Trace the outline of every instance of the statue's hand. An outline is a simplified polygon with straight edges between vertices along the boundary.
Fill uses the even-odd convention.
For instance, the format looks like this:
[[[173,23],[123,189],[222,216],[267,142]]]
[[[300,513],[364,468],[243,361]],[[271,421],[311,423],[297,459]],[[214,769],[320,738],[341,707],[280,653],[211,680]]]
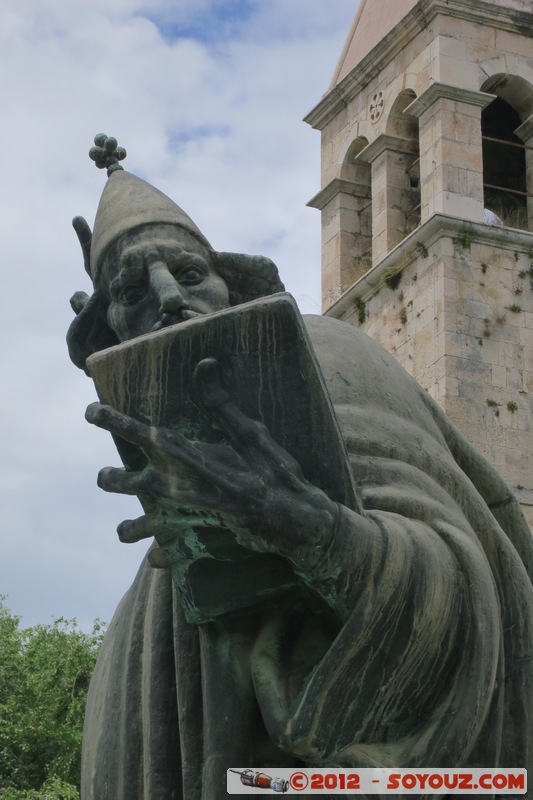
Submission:
[[[168,527],[161,524],[162,516],[156,507],[172,505],[181,510],[184,525],[191,525],[191,518],[216,520],[234,532],[240,544],[255,551],[277,553],[287,558],[301,569],[316,560],[321,547],[329,540],[334,526],[336,506],[321,490],[307,482],[297,461],[273,440],[265,426],[247,417],[238,409],[220,383],[218,363],[212,358],[199,363],[194,373],[193,390],[195,398],[207,414],[221,427],[229,441],[228,445],[191,442],[178,432],[169,429],[151,427],[108,407],[95,402],[87,410],[87,420],[138,446],[147,455],[147,465],[142,471],[134,472],[107,467],[99,473],[99,486],[107,491],[139,495],[153,510],[136,520],[121,523],[120,538],[130,541],[161,534],[168,537]]]

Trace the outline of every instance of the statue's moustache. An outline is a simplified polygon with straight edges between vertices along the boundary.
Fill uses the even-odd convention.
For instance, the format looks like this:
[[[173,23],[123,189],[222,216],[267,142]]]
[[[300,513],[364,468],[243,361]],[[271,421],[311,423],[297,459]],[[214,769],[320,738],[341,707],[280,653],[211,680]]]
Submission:
[[[191,319],[201,316],[201,314],[190,309],[186,308],[181,310],[178,314],[170,314],[166,313],[162,314],[158,321],[151,327],[151,332]]]

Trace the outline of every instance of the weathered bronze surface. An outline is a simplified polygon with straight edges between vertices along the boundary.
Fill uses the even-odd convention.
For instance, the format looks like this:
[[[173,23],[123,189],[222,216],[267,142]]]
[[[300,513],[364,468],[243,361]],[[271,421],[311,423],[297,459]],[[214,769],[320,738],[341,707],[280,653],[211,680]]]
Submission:
[[[79,292],[72,301],[77,315],[67,338],[74,363],[93,372],[102,403],[88,407],[88,420],[115,435],[126,469],[103,469],[98,479],[104,490],[139,495],[144,515],[118,526],[123,541],[156,540],[111,623],[90,688],[84,738],[82,800],[221,800],[226,797],[225,771],[230,767],[335,766],[494,766],[531,768],[533,611],[531,534],[510,491],[489,464],[464,441],[431,399],[377,343],[345,324],[321,317],[301,319],[286,297],[259,300],[284,289],[269,259],[215,252],[187,215],[157,190],[121,169],[110,173],[92,235],[81,217],[74,222],[96,290],[90,299]]]

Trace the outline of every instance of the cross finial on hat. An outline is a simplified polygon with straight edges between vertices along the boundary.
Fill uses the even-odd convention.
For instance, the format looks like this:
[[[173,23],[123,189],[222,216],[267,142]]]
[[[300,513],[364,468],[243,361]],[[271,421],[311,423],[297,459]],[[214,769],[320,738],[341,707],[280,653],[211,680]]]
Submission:
[[[127,154],[125,149],[119,146],[116,138],[107,136],[107,134],[100,133],[95,136],[94,141],[94,145],[89,152],[89,157],[95,162],[95,166],[100,169],[107,168],[107,172],[108,178],[115,170],[122,170],[123,168],[118,162],[126,157]]]

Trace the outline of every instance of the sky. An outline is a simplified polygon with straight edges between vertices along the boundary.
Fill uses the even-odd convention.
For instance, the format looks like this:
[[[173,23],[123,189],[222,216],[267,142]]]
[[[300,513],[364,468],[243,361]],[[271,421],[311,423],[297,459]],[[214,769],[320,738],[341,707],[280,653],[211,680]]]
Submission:
[[[283,280],[304,313],[320,313],[320,213],[305,204],[320,188],[320,135],[301,120],[327,90],[359,0],[81,0],[2,0],[0,7],[0,153],[0,266],[3,290],[0,295],[2,391],[0,395],[0,593],[25,626],[46,623],[57,617],[74,618],[89,631],[95,618],[109,621],[119,600],[131,582],[146,550],[146,543],[122,545],[115,534],[119,521],[141,515],[137,499],[107,494],[95,486],[100,467],[121,464],[109,434],[85,423],[83,410],[96,398],[92,383],[68,358],[64,335],[73,316],[68,300],[76,290],[92,291],[70,221],[79,213],[92,224],[106,176],[87,158],[95,133],[114,135],[129,154],[123,166],[158,187],[185,208],[216,249],[267,255],[278,264]]]

